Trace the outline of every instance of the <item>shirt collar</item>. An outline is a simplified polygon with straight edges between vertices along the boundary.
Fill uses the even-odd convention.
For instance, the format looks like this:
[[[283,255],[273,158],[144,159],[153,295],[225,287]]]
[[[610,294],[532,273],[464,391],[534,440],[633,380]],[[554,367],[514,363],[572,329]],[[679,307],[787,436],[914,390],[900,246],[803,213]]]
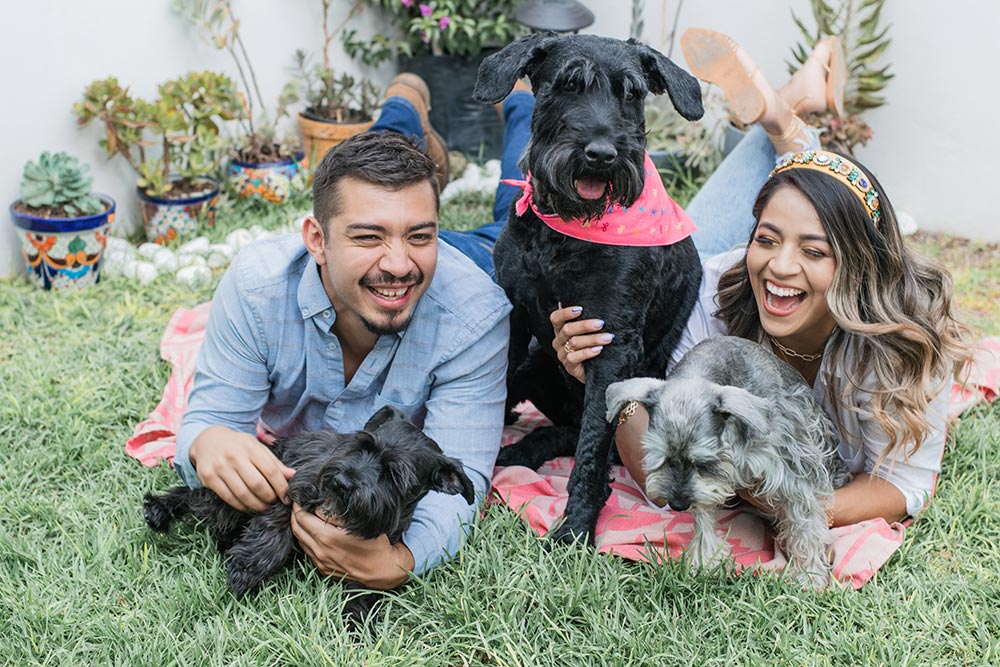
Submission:
[[[335,321],[335,313],[330,299],[320,277],[319,267],[313,258],[309,256],[299,283],[297,295],[299,310],[304,320],[328,311],[329,326]]]
[[[297,296],[299,311],[304,321],[318,315],[323,318],[324,325],[328,328],[332,326],[336,320],[336,312],[322,282],[319,267],[313,258],[309,256],[298,286]],[[414,310],[413,318],[417,317],[420,305],[419,300]],[[400,338],[405,334],[406,328],[396,333],[395,336]],[[426,291],[421,297],[421,301],[427,296]]]

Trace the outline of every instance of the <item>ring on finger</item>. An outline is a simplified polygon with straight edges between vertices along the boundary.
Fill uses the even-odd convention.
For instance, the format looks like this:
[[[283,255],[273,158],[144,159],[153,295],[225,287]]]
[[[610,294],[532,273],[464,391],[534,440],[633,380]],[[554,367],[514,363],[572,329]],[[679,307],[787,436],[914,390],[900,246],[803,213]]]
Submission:
[[[564,351],[568,354],[570,354],[576,351],[576,350],[572,345],[569,339],[565,342],[565,343],[563,347]]]

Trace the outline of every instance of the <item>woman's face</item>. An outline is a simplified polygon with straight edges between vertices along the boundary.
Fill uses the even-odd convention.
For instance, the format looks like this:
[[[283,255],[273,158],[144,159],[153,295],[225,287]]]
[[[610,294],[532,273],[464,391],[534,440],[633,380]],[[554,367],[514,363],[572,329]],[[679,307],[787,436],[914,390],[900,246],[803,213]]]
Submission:
[[[830,242],[815,209],[806,197],[794,187],[786,186],[778,189],[764,208],[748,249],[746,258],[749,277],[761,323],[765,332],[789,347],[804,354],[816,353],[822,350],[835,324],[826,302],[826,293],[834,277],[836,265]]]

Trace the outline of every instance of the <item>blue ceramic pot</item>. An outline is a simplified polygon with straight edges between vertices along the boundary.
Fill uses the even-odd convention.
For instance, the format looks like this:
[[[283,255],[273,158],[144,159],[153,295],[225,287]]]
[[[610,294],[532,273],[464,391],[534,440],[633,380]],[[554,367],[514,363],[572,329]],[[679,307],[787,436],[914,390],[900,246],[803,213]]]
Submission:
[[[219,184],[211,179],[204,179],[205,184],[211,187],[207,191],[189,197],[173,198],[148,195],[137,187],[142,210],[146,239],[161,244],[177,239],[192,238],[200,233],[202,224],[211,227],[214,223],[214,207],[219,195]]]
[[[240,197],[258,199],[274,203],[283,203],[294,192],[301,192],[305,187],[305,178],[299,163],[303,156],[300,152],[294,159],[265,163],[246,162],[232,159],[228,167],[228,175],[231,185]]]
[[[20,200],[11,205],[9,209],[20,240],[22,256],[25,262],[29,277],[36,286],[48,290],[72,290],[85,288],[98,282],[100,266],[110,226],[114,219],[116,207],[114,200],[107,195],[97,195],[107,207],[105,211],[92,215],[67,218],[43,218],[15,210]]]

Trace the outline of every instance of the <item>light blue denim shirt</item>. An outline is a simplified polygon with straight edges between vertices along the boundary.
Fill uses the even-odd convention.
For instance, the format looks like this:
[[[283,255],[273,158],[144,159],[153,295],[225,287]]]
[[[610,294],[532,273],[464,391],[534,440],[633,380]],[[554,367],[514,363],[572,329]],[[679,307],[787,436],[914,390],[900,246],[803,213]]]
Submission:
[[[376,410],[388,403],[400,409],[440,445],[445,453],[462,461],[481,501],[488,488],[503,429],[510,304],[501,290],[463,254],[441,241],[437,266],[432,282],[415,307],[409,326],[400,334],[381,336],[346,388],[341,345],[330,329],[336,317],[314,262],[298,234],[257,241],[242,250],[223,277],[215,293],[187,409],[178,435],[174,465],[188,487],[202,486],[189,458],[190,445],[207,426],[218,425],[255,435],[258,420],[279,437],[314,429],[359,430]],[[416,573],[423,573],[460,548],[463,524],[471,520],[476,510],[459,496],[430,492],[419,505],[403,540],[414,556]]]

